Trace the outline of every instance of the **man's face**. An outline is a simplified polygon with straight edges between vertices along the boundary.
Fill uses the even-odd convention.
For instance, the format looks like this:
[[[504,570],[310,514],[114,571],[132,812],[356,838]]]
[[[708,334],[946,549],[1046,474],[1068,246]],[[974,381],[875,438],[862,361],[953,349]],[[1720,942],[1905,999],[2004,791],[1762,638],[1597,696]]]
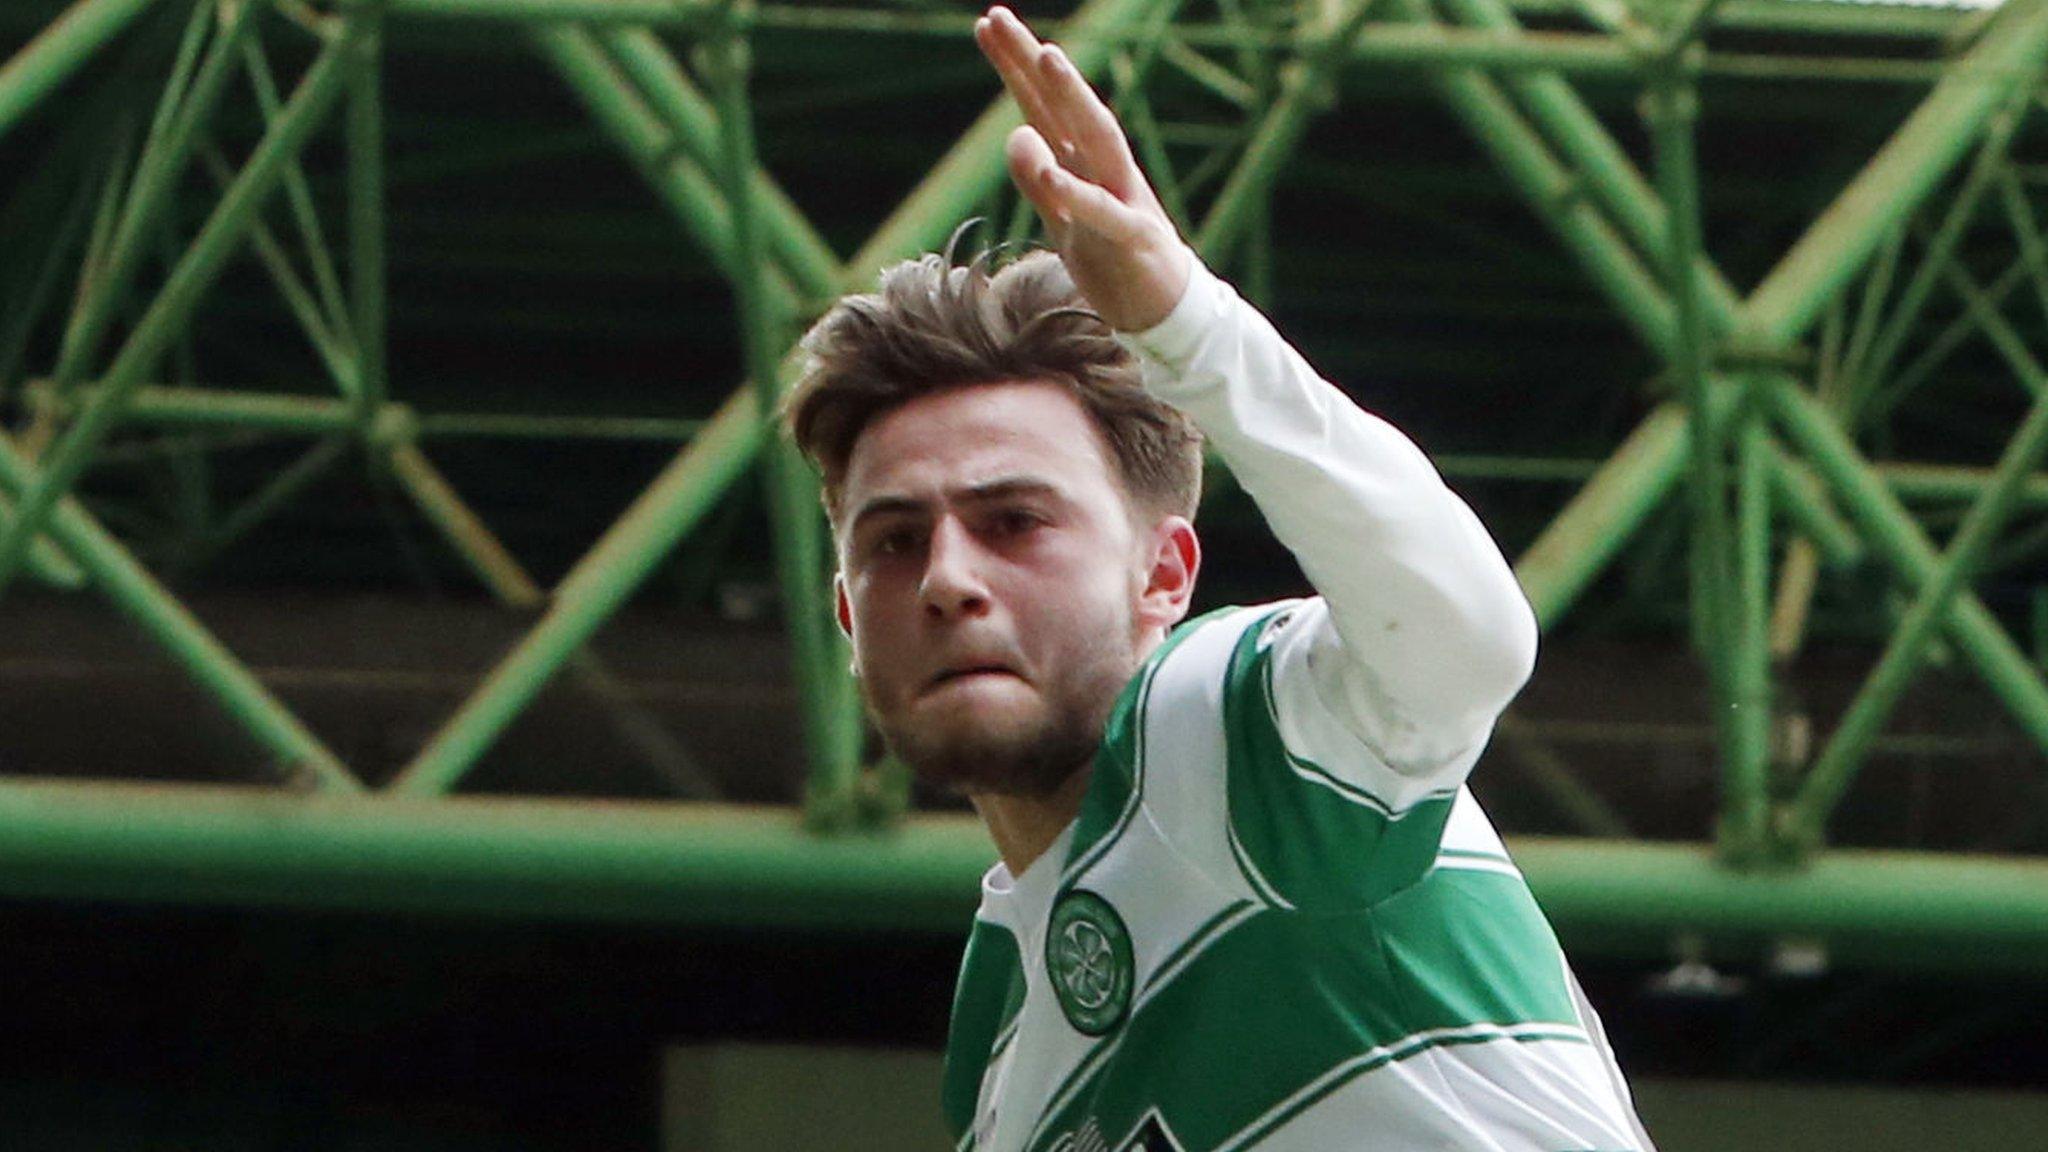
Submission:
[[[920,398],[873,421],[857,439],[841,487],[839,614],[854,646],[855,668],[870,713],[891,749],[924,779],[971,792],[1045,796],[1092,757],[1115,697],[1166,627],[1184,611],[1195,562],[1192,530],[1179,517],[1135,525],[1101,437],[1079,401],[1053,384],[1022,382],[963,387]]]

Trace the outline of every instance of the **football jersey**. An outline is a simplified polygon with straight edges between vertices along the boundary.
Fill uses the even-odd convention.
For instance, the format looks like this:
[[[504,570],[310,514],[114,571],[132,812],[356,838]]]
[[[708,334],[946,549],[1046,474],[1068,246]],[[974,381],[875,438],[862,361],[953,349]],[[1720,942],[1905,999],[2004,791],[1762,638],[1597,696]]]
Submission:
[[[1109,720],[1078,819],[1022,875],[991,869],[958,978],[942,1099],[958,1148],[978,1152],[1266,1152],[1442,1149],[1553,1152],[1650,1148],[1606,1041],[1528,887],[1463,781],[1484,742],[1423,773],[1388,765],[1324,697],[1308,667],[1331,633],[1327,604],[1318,598],[1214,612],[1175,631],[1124,689]]]

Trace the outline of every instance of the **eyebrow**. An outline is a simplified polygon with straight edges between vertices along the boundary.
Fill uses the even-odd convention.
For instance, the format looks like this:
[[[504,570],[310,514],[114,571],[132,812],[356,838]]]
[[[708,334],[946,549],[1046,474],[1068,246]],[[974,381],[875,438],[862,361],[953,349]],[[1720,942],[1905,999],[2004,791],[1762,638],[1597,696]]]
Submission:
[[[1050,481],[1030,476],[1006,476],[956,489],[952,495],[957,502],[972,504],[985,504],[1023,496],[1060,496],[1062,491]],[[856,529],[861,523],[878,516],[927,513],[932,505],[930,501],[901,495],[882,495],[864,502],[848,521],[849,530]]]

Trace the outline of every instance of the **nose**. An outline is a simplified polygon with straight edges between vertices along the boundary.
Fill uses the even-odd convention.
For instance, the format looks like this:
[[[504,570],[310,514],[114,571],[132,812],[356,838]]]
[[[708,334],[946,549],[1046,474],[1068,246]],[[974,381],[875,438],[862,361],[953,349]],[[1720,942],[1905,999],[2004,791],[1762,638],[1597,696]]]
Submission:
[[[959,522],[950,517],[943,517],[933,526],[927,546],[926,563],[919,589],[919,596],[925,613],[935,619],[980,615],[989,609],[988,590],[980,575],[975,541]]]

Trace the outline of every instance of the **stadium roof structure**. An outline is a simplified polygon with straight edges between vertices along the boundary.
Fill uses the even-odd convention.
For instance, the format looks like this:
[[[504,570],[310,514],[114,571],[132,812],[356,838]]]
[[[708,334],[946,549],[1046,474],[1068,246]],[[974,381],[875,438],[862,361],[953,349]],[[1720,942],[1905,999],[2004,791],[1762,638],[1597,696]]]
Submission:
[[[940,0],[781,4],[664,0],[85,0],[7,5],[0,30],[0,608],[17,637],[86,596],[113,607],[227,719],[220,769],[172,778],[124,763],[0,786],[0,891],[48,895],[957,930],[991,851],[965,816],[911,810],[901,773],[873,763],[827,601],[829,548],[812,479],[769,425],[802,323],[892,261],[940,246],[970,216],[994,239],[1028,240],[1034,221],[1003,179],[1001,144],[1017,117],[971,49],[972,9]],[[1635,820],[1511,714],[1501,740],[1576,834],[1515,839],[1517,855],[1560,928],[1593,947],[1658,951],[1680,936],[1736,947],[1797,935],[1882,963],[2040,968],[2048,952],[2048,865],[2038,860],[2048,728],[2042,511],[2048,508],[2048,257],[2038,220],[2040,71],[2048,52],[2048,5],[1817,0],[1091,0],[1024,7],[1113,98],[1185,234],[1360,399],[1412,429],[1500,535],[1549,636],[1648,634],[1697,650],[1715,789],[1677,821],[1705,839],[1623,840]],[[704,588],[735,572],[771,587],[791,661],[805,809],[527,797],[469,785],[557,677],[590,695],[648,757],[677,756],[596,639],[654,580]],[[347,748],[186,605],[223,587],[317,597],[403,584],[416,569],[487,592],[519,638],[425,737],[401,749]],[[1917,679],[1940,679],[2010,764],[2027,811],[1988,856],[1840,835],[1839,808],[1874,759],[1960,737],[1901,735],[1895,713]],[[1270,594],[1292,576],[1225,477],[1206,511],[1225,593]],[[1842,698],[1801,702],[1818,648],[1862,656]],[[737,658],[708,645],[696,675],[714,685]]]

